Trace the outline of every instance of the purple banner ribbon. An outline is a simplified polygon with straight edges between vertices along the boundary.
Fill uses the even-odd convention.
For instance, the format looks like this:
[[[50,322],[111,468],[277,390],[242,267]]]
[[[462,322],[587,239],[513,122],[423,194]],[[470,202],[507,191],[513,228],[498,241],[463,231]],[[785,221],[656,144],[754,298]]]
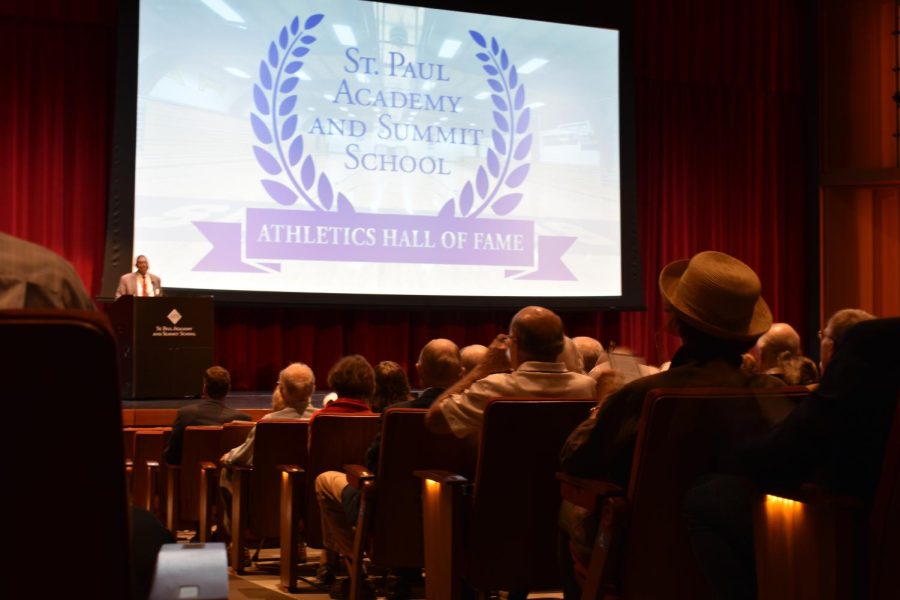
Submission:
[[[243,272],[264,270],[242,261],[310,260],[432,264],[491,265],[523,268],[506,272],[506,276],[532,280],[576,280],[562,261],[562,256],[576,239],[569,236],[535,236],[533,221],[507,219],[497,220],[448,217],[248,208],[241,240],[241,223],[194,222],[196,226],[213,244],[213,249],[194,267],[194,271],[226,271]],[[536,265],[536,270],[521,274]],[[244,246],[243,258],[241,252],[242,241]]]

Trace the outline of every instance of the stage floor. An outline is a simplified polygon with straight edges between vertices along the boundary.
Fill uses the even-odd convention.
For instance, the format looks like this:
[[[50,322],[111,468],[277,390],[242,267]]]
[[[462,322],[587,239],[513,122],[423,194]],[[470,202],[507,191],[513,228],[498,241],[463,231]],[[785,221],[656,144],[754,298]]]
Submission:
[[[267,391],[244,392],[233,392],[228,395],[225,402],[226,406],[236,409],[263,409],[271,407],[272,390]],[[200,402],[200,397],[196,398],[127,399],[122,399],[122,407],[132,409],[169,408],[179,408],[185,405]],[[322,391],[313,393],[312,405],[318,408],[322,406],[323,399],[330,392]]]

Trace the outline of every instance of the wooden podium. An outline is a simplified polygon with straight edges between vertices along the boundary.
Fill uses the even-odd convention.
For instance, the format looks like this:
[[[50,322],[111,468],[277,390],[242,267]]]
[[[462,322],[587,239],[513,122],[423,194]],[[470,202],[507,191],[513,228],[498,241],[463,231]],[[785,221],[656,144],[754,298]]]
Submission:
[[[213,308],[212,297],[146,297],[122,296],[109,307],[108,312],[119,342],[120,371],[122,375],[122,397],[127,398],[155,398],[196,397],[201,394],[203,375],[206,369],[213,365]]]

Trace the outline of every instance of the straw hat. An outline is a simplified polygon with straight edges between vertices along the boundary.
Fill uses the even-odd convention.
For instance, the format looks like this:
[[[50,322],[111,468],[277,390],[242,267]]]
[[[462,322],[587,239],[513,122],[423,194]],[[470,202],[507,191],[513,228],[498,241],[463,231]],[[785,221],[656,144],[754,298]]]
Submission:
[[[659,278],[659,286],[663,297],[680,317],[689,324],[706,333],[724,339],[751,341],[766,332],[772,324],[772,316],[768,306],[761,296],[761,286],[759,278],[751,268],[739,260],[726,254],[714,251],[706,251],[697,254],[689,260],[681,260],[670,263],[662,271]]]

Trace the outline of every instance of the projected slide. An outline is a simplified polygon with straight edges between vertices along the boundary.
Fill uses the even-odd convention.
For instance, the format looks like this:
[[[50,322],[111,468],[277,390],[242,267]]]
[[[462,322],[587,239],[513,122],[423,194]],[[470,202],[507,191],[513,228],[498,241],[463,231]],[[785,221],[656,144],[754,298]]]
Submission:
[[[134,252],[147,255],[166,288],[338,294],[510,297],[614,297],[622,294],[618,61],[617,31],[352,0],[142,0],[140,13],[134,225]]]

